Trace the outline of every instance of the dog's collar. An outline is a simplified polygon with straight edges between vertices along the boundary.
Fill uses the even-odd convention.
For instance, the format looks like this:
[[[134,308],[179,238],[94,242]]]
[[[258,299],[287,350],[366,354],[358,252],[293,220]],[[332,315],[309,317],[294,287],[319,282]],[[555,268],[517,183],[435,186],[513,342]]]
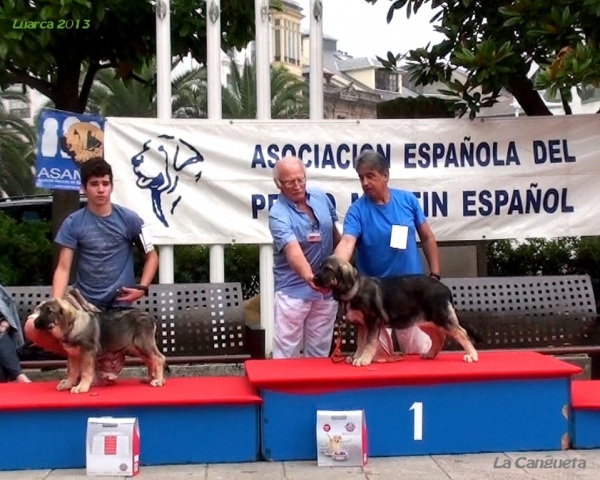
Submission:
[[[347,302],[351,300],[357,293],[359,289],[359,284],[358,279],[354,284],[352,288],[344,295],[340,295],[340,299],[344,302]]]

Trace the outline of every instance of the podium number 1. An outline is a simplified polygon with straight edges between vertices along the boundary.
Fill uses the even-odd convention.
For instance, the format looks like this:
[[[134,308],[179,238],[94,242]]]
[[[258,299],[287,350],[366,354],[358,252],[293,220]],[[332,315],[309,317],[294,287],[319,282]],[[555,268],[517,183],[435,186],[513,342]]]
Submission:
[[[414,441],[422,440],[423,436],[423,402],[414,402],[412,406],[411,406],[409,410],[414,411]]]

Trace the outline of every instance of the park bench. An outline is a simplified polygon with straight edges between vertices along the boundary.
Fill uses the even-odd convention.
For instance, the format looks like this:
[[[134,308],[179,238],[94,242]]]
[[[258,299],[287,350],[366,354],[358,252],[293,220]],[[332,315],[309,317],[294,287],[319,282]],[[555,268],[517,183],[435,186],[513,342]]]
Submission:
[[[250,358],[264,358],[265,346],[264,330],[259,327],[246,324],[244,317],[241,283],[203,283],[201,284],[155,284],[150,286],[148,296],[141,298],[134,306],[148,310],[158,319],[157,337],[157,345],[171,364],[204,363],[241,363]],[[6,286],[6,290],[15,301],[22,324],[36,306],[51,295],[51,286]],[[65,365],[65,360],[27,344],[19,352],[23,368],[56,367]],[[127,365],[141,365],[140,361],[134,357],[127,360]]]
[[[546,354],[561,356],[586,354],[592,359],[592,372],[600,374],[600,324],[598,318],[596,301],[590,277],[585,275],[566,275],[562,276],[476,277],[445,278],[441,280],[452,290],[455,307],[462,323],[472,327],[482,339],[476,346],[479,350],[531,350]],[[355,347],[353,327],[341,323],[342,347],[345,352],[353,352]],[[444,350],[458,351],[461,347],[449,339]],[[339,314],[337,321],[341,321]]]

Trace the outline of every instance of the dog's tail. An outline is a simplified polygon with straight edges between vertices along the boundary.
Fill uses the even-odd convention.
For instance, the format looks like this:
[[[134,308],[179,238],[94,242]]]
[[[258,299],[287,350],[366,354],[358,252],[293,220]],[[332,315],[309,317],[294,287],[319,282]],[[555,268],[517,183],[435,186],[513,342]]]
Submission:
[[[480,333],[471,325],[467,322],[462,322],[461,320],[461,325],[467,333],[471,340],[472,340],[474,344],[478,345],[482,345],[484,342],[484,340]]]

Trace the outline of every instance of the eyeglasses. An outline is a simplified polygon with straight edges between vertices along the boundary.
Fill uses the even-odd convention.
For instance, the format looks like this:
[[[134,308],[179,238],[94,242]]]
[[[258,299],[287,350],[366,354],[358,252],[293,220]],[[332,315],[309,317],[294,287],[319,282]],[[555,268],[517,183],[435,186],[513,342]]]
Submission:
[[[280,180],[281,183],[284,187],[289,188],[294,187],[297,183],[300,187],[301,186],[305,185],[306,181],[306,177],[301,177],[303,178],[298,178],[290,180],[284,181]]]

